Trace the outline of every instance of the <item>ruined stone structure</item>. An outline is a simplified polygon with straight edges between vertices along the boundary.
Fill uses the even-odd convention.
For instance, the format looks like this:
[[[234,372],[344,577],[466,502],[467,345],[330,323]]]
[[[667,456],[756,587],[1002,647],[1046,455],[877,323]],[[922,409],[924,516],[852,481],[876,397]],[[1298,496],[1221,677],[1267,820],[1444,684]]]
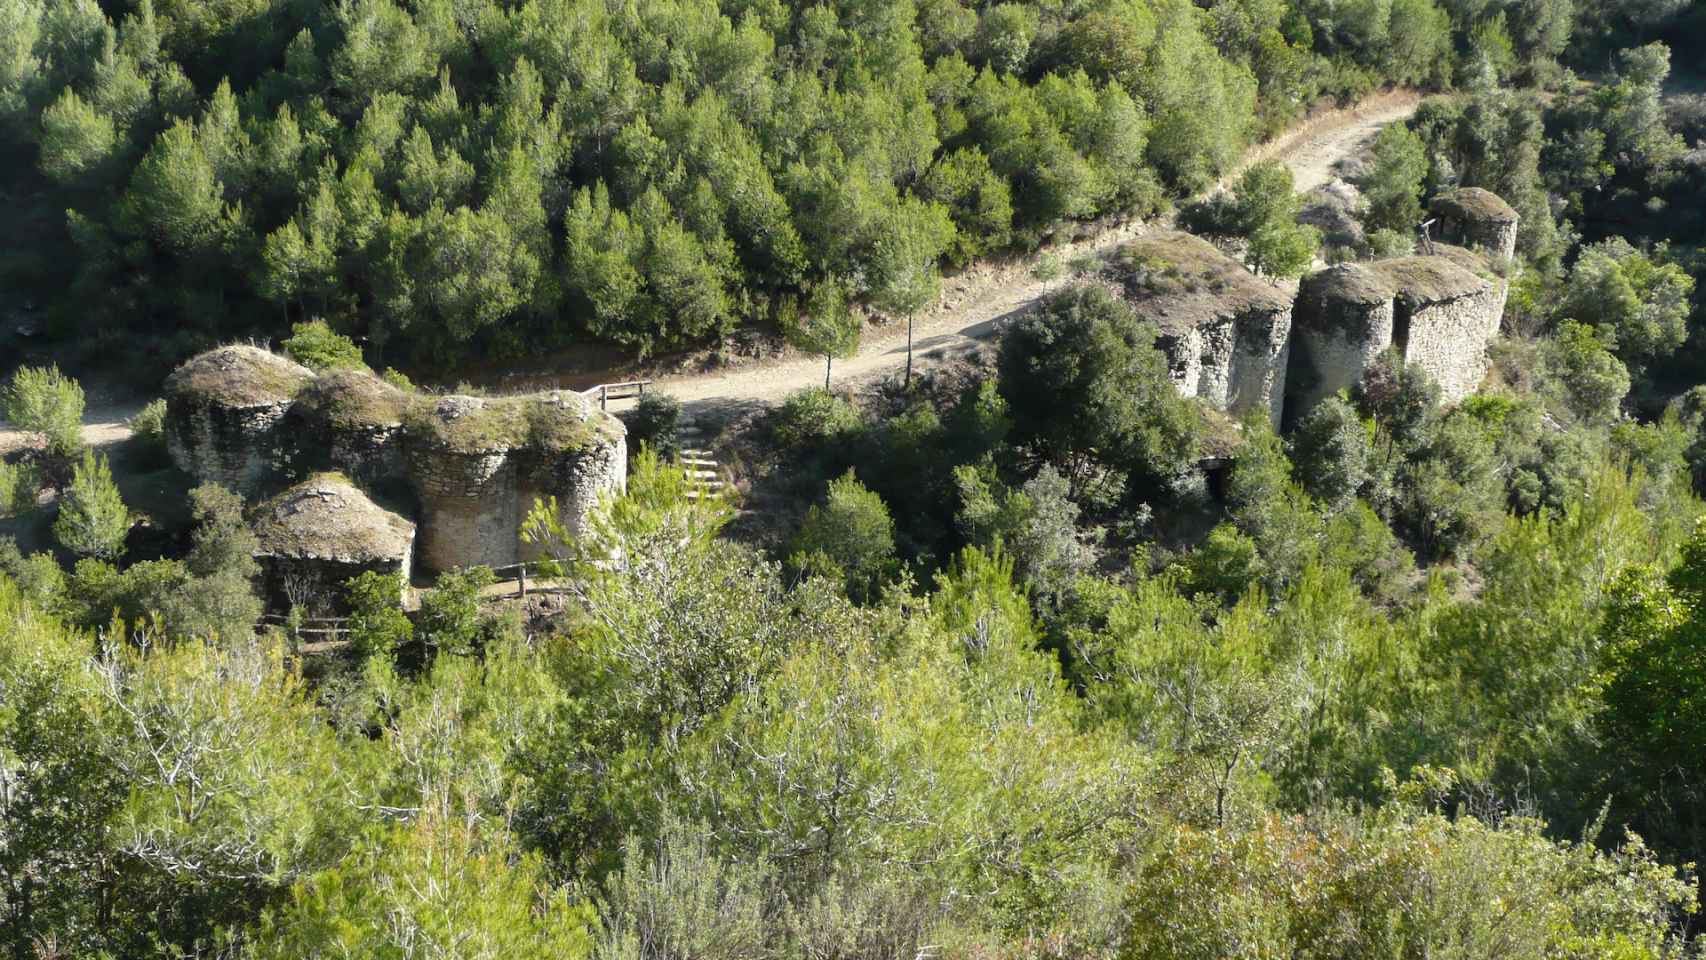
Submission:
[[[1475,272],[1485,264],[1479,255],[1439,245],[1435,255],[1333,266],[1303,280],[1296,302],[1291,384],[1295,412],[1302,414],[1328,395],[1357,384],[1366,368],[1385,350],[1395,347],[1406,362],[1423,368],[1438,382],[1444,402],[1459,400],[1476,390],[1487,370],[1486,345],[1497,334],[1507,291],[1505,281]]]
[[[1434,237],[1444,243],[1482,251],[1488,255],[1508,260],[1514,257],[1520,215],[1500,197],[1481,188],[1459,188],[1435,197],[1430,204],[1430,211],[1438,222]]]
[[[620,489],[626,478],[626,442],[621,423],[592,407],[579,393],[561,392],[521,397],[485,398],[450,396],[412,408],[404,427],[409,473],[422,502],[422,566],[437,570],[476,563],[501,566],[525,558],[518,531],[534,501],[554,497],[568,527],[578,533],[585,515],[603,493]]]
[[[283,358],[253,347],[224,347],[191,359],[168,379],[168,436],[176,464],[202,482],[218,482],[253,498],[274,491],[292,478],[315,477],[313,490],[294,487],[284,493],[298,521],[290,528],[290,549],[269,547],[263,557],[271,566],[334,563],[324,558],[345,556],[337,517],[385,513],[366,498],[370,492],[397,500],[403,513],[418,518],[420,567],[434,572],[477,564],[504,566],[533,556],[519,539],[519,528],[535,501],[555,498],[568,530],[579,533],[589,512],[605,492],[621,490],[626,480],[626,433],[621,423],[574,392],[491,398],[424,395],[403,391],[363,369],[333,371],[319,376]],[[283,526],[267,517],[286,507],[268,500],[258,521],[279,537]],[[313,519],[326,520],[323,545],[313,545]],[[336,500],[352,512],[342,514],[326,506]],[[408,553],[414,550],[414,525],[409,524]],[[336,485],[323,471],[337,471]]]
[[[405,462],[402,450],[402,419],[412,397],[363,368],[329,371],[301,389],[286,416],[283,428],[296,472],[338,469],[361,484],[382,484],[405,475]]]
[[[255,555],[261,566],[264,595],[278,605],[296,605],[305,597],[336,598],[347,579],[371,571],[395,575],[404,583],[410,575],[416,525],[399,514],[381,507],[347,478],[337,473],[320,473],[285,490],[258,506],[253,525],[259,544]]]
[[[296,394],[315,378],[311,371],[287,359],[253,346],[226,346],[198,355],[174,371],[165,382],[167,416],[165,433],[169,452],[178,467],[203,482],[213,482],[251,496],[275,480],[285,467],[286,454],[280,426]]]
[[[1251,410],[1263,410],[1277,423],[1281,412],[1292,323],[1292,301],[1282,290],[1259,279],[1205,241],[1187,234],[1166,230],[1130,243],[1118,252],[1109,270],[1141,317],[1156,322],[1160,332],[1157,344],[1167,354],[1173,381],[1183,396],[1200,398],[1211,407],[1237,417]]]

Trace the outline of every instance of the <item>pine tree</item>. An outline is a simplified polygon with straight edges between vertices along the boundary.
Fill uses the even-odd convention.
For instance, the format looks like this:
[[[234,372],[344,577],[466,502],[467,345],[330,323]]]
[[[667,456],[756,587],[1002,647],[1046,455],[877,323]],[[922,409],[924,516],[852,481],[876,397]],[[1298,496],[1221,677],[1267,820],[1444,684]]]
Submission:
[[[53,531],[59,543],[74,554],[110,561],[115,560],[124,553],[124,541],[130,525],[129,513],[112,478],[107,458],[85,450],[81,463],[74,468],[72,482],[64,493]]]

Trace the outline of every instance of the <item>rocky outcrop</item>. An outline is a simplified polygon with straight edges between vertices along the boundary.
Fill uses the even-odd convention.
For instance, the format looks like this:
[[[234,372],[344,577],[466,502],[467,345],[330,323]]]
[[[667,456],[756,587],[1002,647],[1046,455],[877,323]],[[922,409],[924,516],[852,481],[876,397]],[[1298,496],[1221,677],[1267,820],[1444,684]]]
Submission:
[[[1212,407],[1236,417],[1261,409],[1277,424],[1281,412],[1292,321],[1292,303],[1282,290],[1259,279],[1205,241],[1188,234],[1166,231],[1130,243],[1116,254],[1109,269],[1140,316],[1158,325],[1157,345],[1167,354],[1173,380],[1182,395],[1199,398]]]
[[[410,576],[416,525],[403,516],[382,507],[341,473],[323,473],[292,486],[258,506],[252,522],[258,545],[255,556],[261,566],[264,591],[274,605],[293,606],[312,598],[334,607],[347,579],[371,571],[397,576],[400,587]]]
[[[1514,257],[1520,216],[1500,197],[1483,189],[1470,187],[1439,194],[1430,202],[1430,212],[1437,221],[1436,238],[1444,243],[1482,251],[1489,256],[1508,260]]]
[[[1433,256],[1336,265],[1306,278],[1300,286],[1294,317],[1291,384],[1295,412],[1301,414],[1325,397],[1359,382],[1365,369],[1384,351],[1395,348],[1406,363],[1420,366],[1439,383],[1443,401],[1459,400],[1476,390],[1487,370],[1486,346],[1498,331],[1507,289],[1503,280],[1478,274],[1471,268],[1484,262],[1476,255],[1449,249]]]
[[[215,483],[251,496],[267,487],[288,469],[288,454],[280,426],[297,394],[315,378],[311,370],[255,346],[232,345],[205,352],[185,363],[168,377],[165,386],[167,409],[165,433],[169,453],[177,467],[204,483]]]

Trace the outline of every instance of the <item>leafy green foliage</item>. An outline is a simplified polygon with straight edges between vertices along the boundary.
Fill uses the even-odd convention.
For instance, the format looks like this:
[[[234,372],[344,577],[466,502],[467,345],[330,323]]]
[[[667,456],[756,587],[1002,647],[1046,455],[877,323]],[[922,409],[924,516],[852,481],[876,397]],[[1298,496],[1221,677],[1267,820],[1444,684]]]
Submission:
[[[1055,464],[1078,490],[1092,482],[1097,468],[1127,471],[1162,481],[1180,474],[1196,454],[1197,414],[1178,395],[1168,375],[1165,356],[1154,345],[1154,326],[1140,322],[1130,306],[1099,287],[1082,286],[1054,295],[1012,327],[1001,341],[999,389],[1011,415],[1014,441],[1032,446],[1041,457]]]
[[[483,0],[453,14],[385,0],[287,10],[245,0],[212,8],[177,0],[119,11],[9,0],[0,27],[0,142],[26,182],[0,264],[71,331],[160,338],[164,362],[206,340],[249,335],[281,340],[290,325],[316,316],[358,339],[369,355],[446,366],[478,356],[555,349],[591,336],[642,354],[677,348],[774,318],[781,302],[841,279],[848,299],[904,316],[937,265],[1037,245],[1066,224],[1112,215],[1146,215],[1224,175],[1254,138],[1276,132],[1326,96],[1349,101],[1384,83],[1444,83],[1453,77],[1452,35],[1470,36],[1483,11],[1429,0],[1193,4],[1187,0],[1125,0],[1093,5],[922,2],[871,9],[687,8],[650,0],[627,17],[574,0],[535,0],[512,7]],[[1511,14],[1517,49],[1559,50],[1557,18]],[[1265,233],[1273,248],[1297,256],[1296,234]]]
[[[652,393],[643,395],[626,419],[630,444],[637,450],[643,443],[666,456],[673,454],[679,445],[678,436],[681,405],[678,400],[665,394]]]
[[[829,483],[826,502],[811,507],[794,542],[794,566],[812,573],[842,580],[850,596],[859,601],[874,597],[891,574],[894,563],[894,524],[887,507],[879,496],[865,488],[850,471],[846,475]]]
[[[76,381],[63,375],[56,366],[47,368],[19,367],[3,395],[5,418],[22,430],[39,435],[54,456],[73,461],[83,450],[81,420],[84,407],[84,393]]]
[[[826,281],[815,286],[808,301],[803,306],[795,307],[791,304],[786,307],[781,324],[784,335],[791,345],[805,352],[823,356],[825,360],[825,392],[829,390],[832,361],[837,357],[849,357],[857,348],[862,327],[862,320],[850,310],[841,283]]]
[[[1423,220],[1420,199],[1427,170],[1427,159],[1424,145],[1419,137],[1404,124],[1392,124],[1383,128],[1376,138],[1373,149],[1373,166],[1359,182],[1366,206],[1363,222],[1370,232],[1385,230],[1409,237]]]
[[[85,451],[81,462],[75,466],[70,484],[62,493],[58,514],[53,527],[55,538],[66,549],[80,556],[111,560],[121,555],[130,526],[130,515],[113,480],[106,456]]]
[[[317,372],[349,368],[365,368],[360,348],[349,338],[332,330],[323,319],[294,324],[291,337],[282,341],[280,345],[291,359]]]
[[[1245,261],[1252,271],[1271,278],[1299,276],[1307,271],[1320,244],[1320,233],[1316,228],[1296,223],[1301,203],[1294,190],[1291,170],[1282,163],[1270,161],[1253,165],[1242,174],[1234,187],[1231,218],[1237,232],[1247,238]]]
[[[31,465],[23,463],[12,464],[0,460],[0,518],[11,517],[34,509],[41,490],[41,479],[38,472]]]
[[[393,656],[398,649],[413,640],[414,626],[401,608],[403,585],[399,576],[368,571],[345,582],[345,596],[350,612],[348,629],[351,642],[364,655]]]
[[[1675,351],[1684,342],[1694,280],[1680,267],[1634,249],[1627,241],[1616,238],[1584,248],[1569,277],[1560,306],[1562,315],[1593,326],[1603,342],[1636,373]]]

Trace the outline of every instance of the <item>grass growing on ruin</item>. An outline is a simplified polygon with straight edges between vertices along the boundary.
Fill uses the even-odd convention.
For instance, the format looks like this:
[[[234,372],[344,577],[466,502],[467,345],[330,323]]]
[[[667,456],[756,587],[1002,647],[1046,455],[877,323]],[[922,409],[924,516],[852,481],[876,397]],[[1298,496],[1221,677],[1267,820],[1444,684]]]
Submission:
[[[201,354],[187,362],[167,378],[166,389],[169,394],[218,402],[232,407],[260,407],[288,401],[313,380],[312,372],[288,359],[257,347],[246,345],[228,345]]]

